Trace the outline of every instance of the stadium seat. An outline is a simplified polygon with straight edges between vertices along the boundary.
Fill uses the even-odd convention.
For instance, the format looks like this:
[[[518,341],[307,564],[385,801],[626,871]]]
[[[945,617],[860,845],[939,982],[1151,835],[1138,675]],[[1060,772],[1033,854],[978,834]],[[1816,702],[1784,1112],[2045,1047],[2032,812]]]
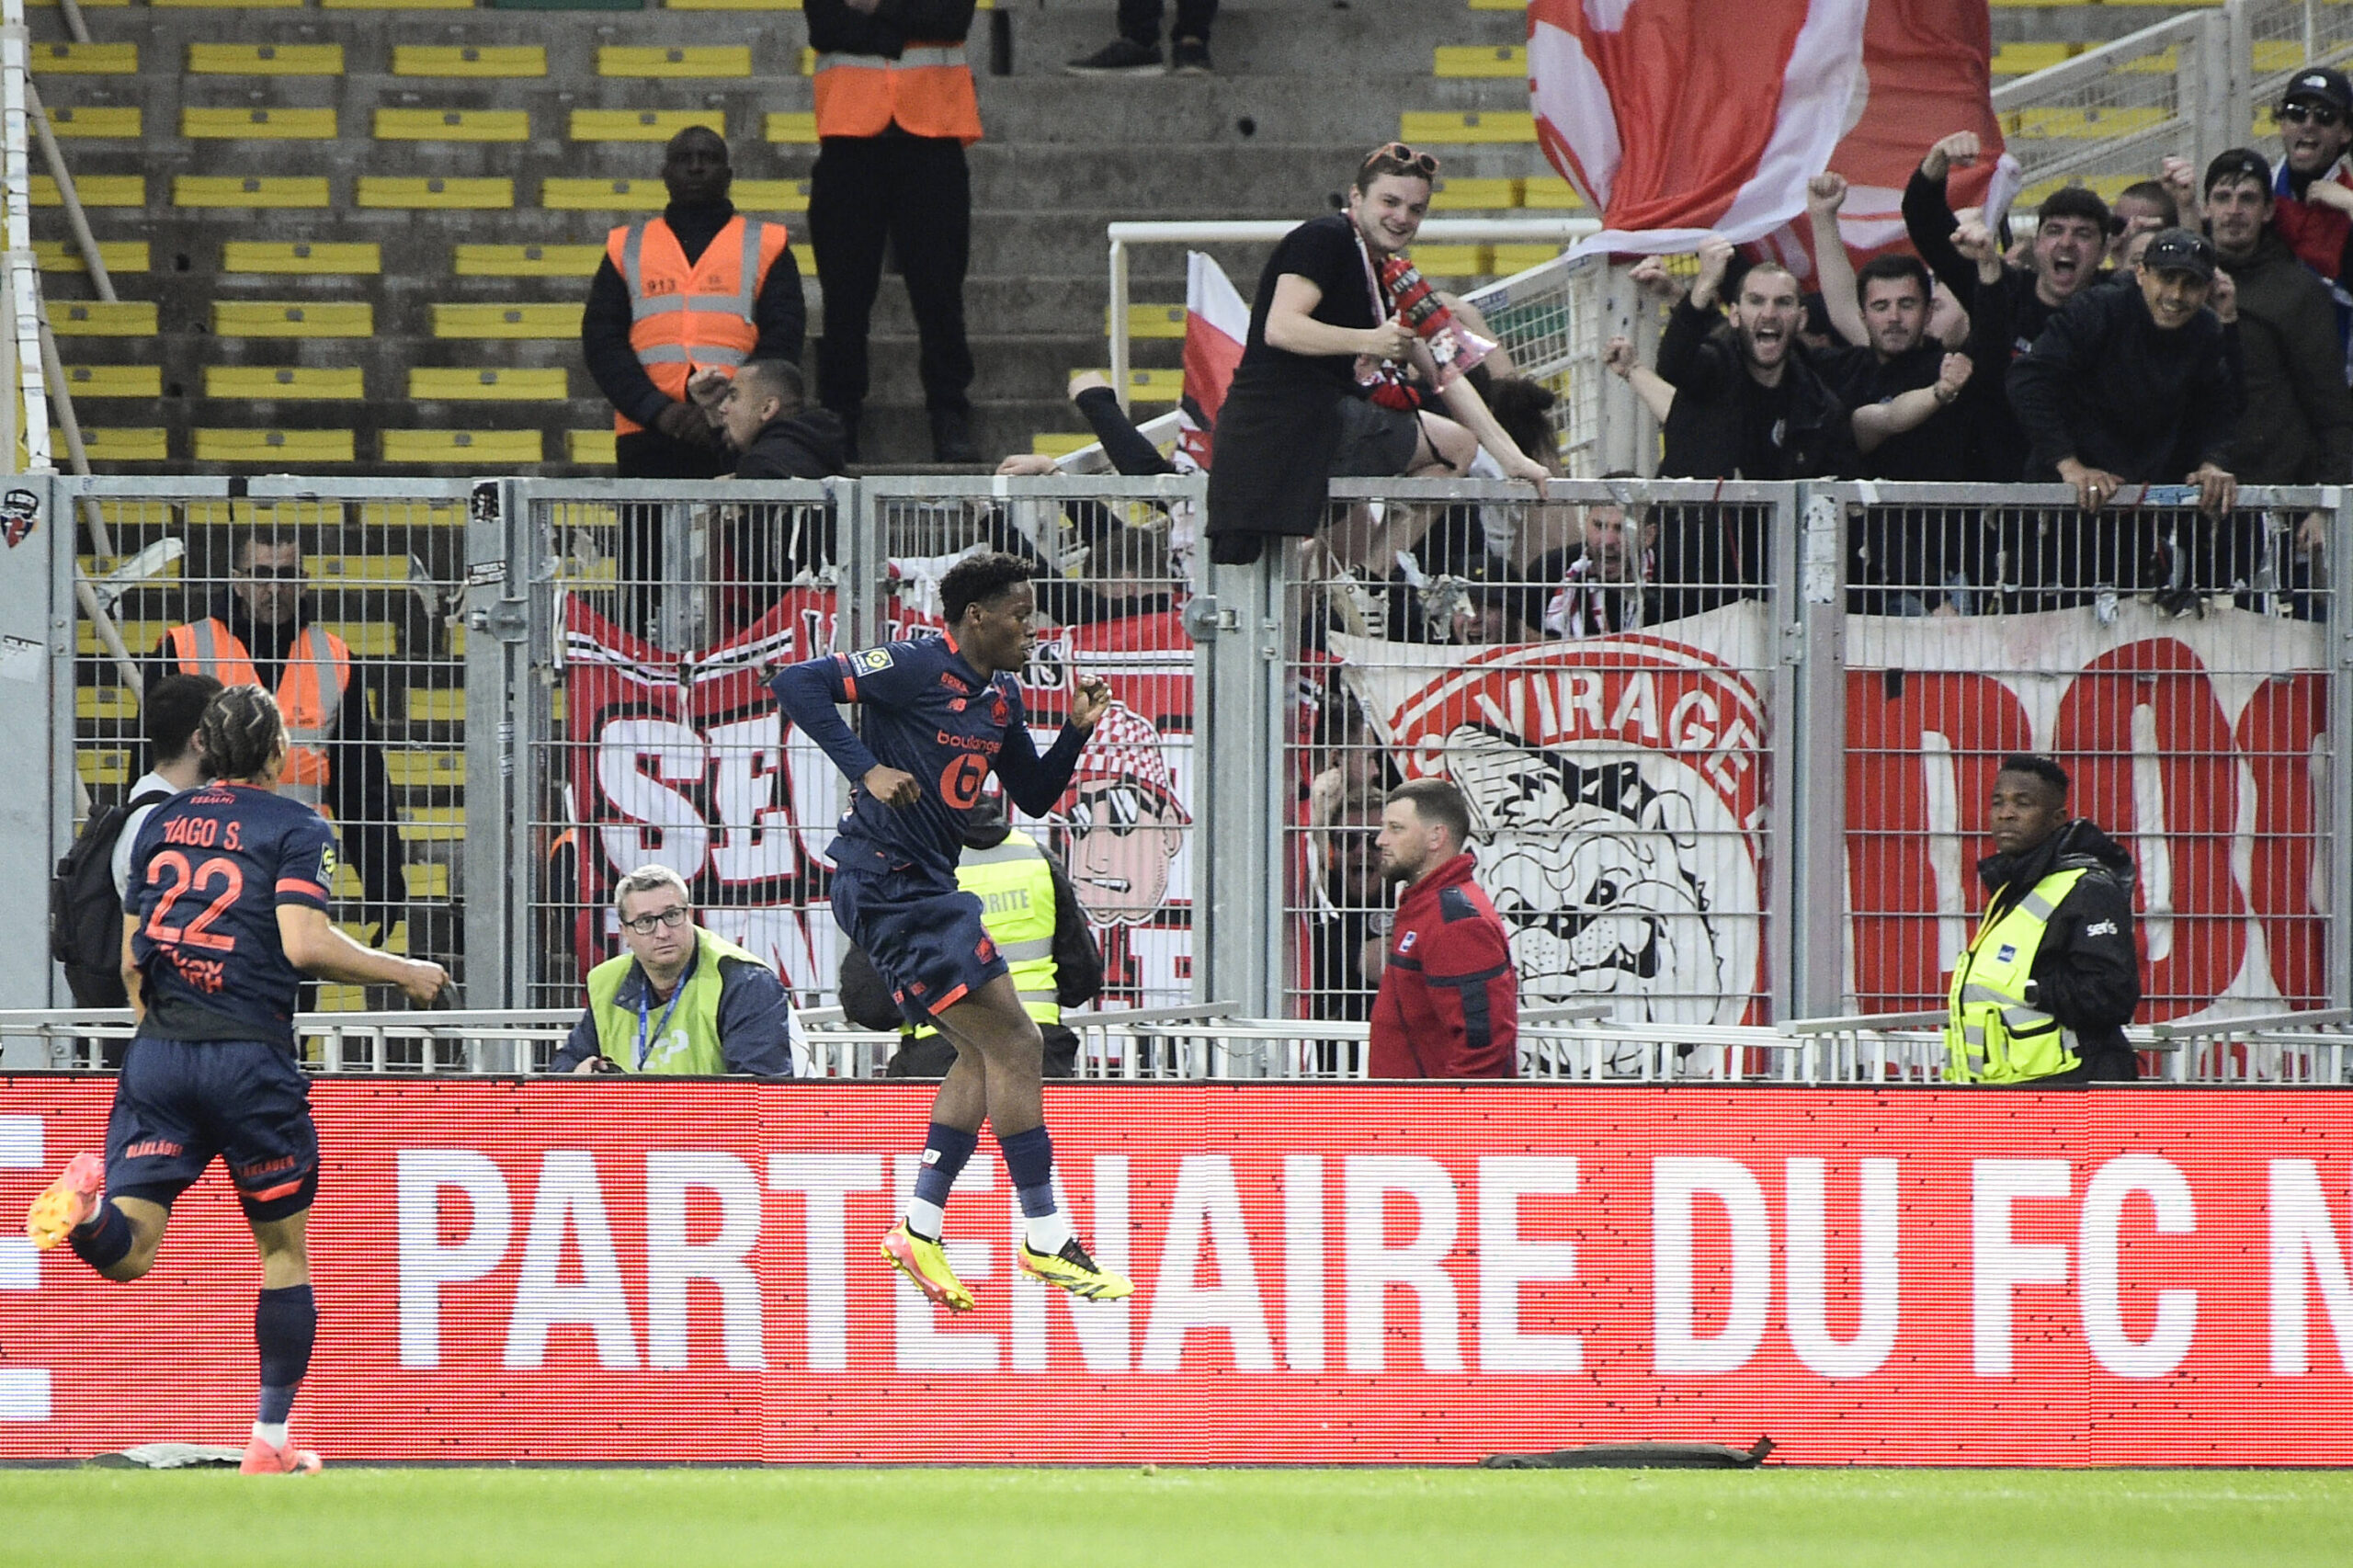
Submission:
[[[193,431],[194,459],[199,462],[262,463],[284,472],[301,472],[306,464],[347,464],[355,460],[355,433],[349,429],[272,429],[199,427]]]
[[[1529,67],[1524,45],[1496,46],[1438,46],[1435,51],[1435,74],[1439,79],[1526,78]]]
[[[574,429],[564,431],[567,460],[576,465],[609,466],[615,462],[615,433],[608,428],[585,430]]]
[[[84,722],[132,723],[138,719],[139,706],[137,694],[129,687],[110,684],[97,687],[85,686],[75,687],[75,718]]]
[[[449,897],[450,868],[444,862],[414,862],[404,867],[407,895],[413,900],[445,900]],[[347,861],[339,861],[331,894],[335,900],[357,901],[364,897],[364,886],[356,868]],[[388,759],[399,753],[387,753]]]
[[[1519,207],[1523,182],[1508,178],[1488,177],[1444,178],[1433,192],[1428,210],[1435,212],[1506,210]]]
[[[1094,444],[1095,438],[1091,434],[1069,432],[1042,432],[1033,436],[1031,449],[1034,453],[1058,459]]]
[[[77,771],[83,783],[92,788],[120,786],[131,781],[130,753],[127,749],[77,747],[74,753]]]
[[[465,758],[463,751],[388,748],[383,755],[391,782],[395,789],[463,788],[466,776]]]
[[[437,724],[463,725],[466,712],[465,691],[463,687],[426,687],[411,685],[405,691],[406,719],[412,724]]]
[[[783,111],[766,114],[764,124],[764,139],[770,143],[801,145],[817,145],[814,111]]]
[[[423,210],[509,210],[515,205],[514,180],[504,177],[463,178],[362,176],[356,179],[355,206],[365,209]]]
[[[373,307],[366,302],[233,301],[217,300],[213,306],[213,332],[222,337],[367,337],[374,335]]]
[[[1585,205],[1584,199],[1564,177],[1554,175],[1530,176],[1522,182],[1521,206],[1529,210],[1546,210],[1582,209]]]
[[[372,243],[293,243],[228,241],[223,245],[222,269],[224,273],[287,276],[328,275],[372,276],[382,273],[381,246]]]
[[[584,308],[578,303],[510,305],[470,303],[435,303],[428,307],[432,335],[438,338],[471,339],[558,340],[578,338]]]
[[[604,244],[459,244],[453,248],[452,271],[458,277],[548,277],[585,278],[594,275],[606,252]]]
[[[61,139],[139,139],[142,132],[142,113],[138,107],[88,106],[49,107],[46,111],[54,135]]]
[[[144,241],[101,241],[98,246],[100,263],[110,275],[145,273],[151,269],[149,244]],[[65,240],[35,240],[34,246],[38,266],[42,272],[83,273],[88,270],[78,244]]]
[[[560,367],[542,369],[415,368],[409,371],[407,394],[412,401],[560,401],[567,397],[567,370]]]
[[[78,199],[85,209],[142,208],[146,205],[146,188],[143,176],[77,175],[74,181]],[[30,177],[31,202],[35,208],[56,208],[63,205],[55,180],[51,176],[36,174]]]
[[[160,398],[162,394],[162,371],[159,366],[115,365],[74,365],[65,367],[67,387],[74,401],[111,398]]]
[[[545,48],[538,46],[449,46],[398,45],[393,50],[392,70],[395,76],[457,78],[517,78],[545,77],[549,71]]]
[[[537,465],[544,460],[543,435],[538,430],[385,429],[382,433],[382,459],[389,463],[471,465],[488,472],[505,472],[519,465]]]
[[[37,74],[138,74],[139,66],[138,45],[133,42],[42,42],[31,45],[28,51],[28,68]]]
[[[1131,302],[1129,317],[1129,336],[1131,340],[1150,339],[1182,339],[1185,335],[1187,310],[1184,304],[1149,304]],[[1107,336],[1111,329],[1110,313],[1107,306],[1105,318]]]
[[[278,368],[245,366],[206,366],[202,373],[205,397],[226,400],[359,401],[365,397],[362,372],[358,368],[338,369]]]
[[[157,306],[154,301],[125,301],[113,302],[95,301],[53,301],[49,308],[51,330],[57,336],[154,336],[158,329]]]
[[[209,108],[190,106],[182,108],[181,135],[191,140],[335,140],[338,134],[336,113],[333,108]]]
[[[1401,114],[1399,138],[1411,145],[1438,147],[1495,143],[1534,143],[1535,138],[1532,112],[1521,110],[1491,110],[1487,111],[1406,111]]]
[[[519,142],[530,140],[529,115],[524,110],[466,110],[377,108],[373,113],[372,136],[376,141],[422,141]]]
[[[322,176],[209,176],[179,175],[173,177],[173,206],[181,208],[324,209],[331,205],[328,179]]]
[[[599,76],[616,78],[749,78],[752,74],[752,51],[749,45],[665,48],[607,45],[597,49],[596,70]]]
[[[167,432],[158,426],[84,426],[81,431],[87,455],[93,463],[163,462],[167,459]],[[52,452],[63,453],[66,449],[64,433],[53,426],[51,433]]]
[[[401,819],[398,828],[399,836],[405,842],[442,842],[462,840],[466,835],[463,808],[449,806],[404,806],[399,808]]]
[[[666,189],[659,178],[628,178],[608,179],[551,176],[542,182],[540,205],[544,210],[620,213],[631,212],[658,212],[667,204]]]
[[[673,110],[649,109],[574,109],[569,112],[567,136],[573,142],[665,142],[680,131],[695,125],[710,129],[723,138],[726,134],[724,111],[715,109]]]
[[[344,50],[340,43],[307,44],[190,43],[188,51],[187,71],[192,74],[272,75],[340,75],[345,73]]]

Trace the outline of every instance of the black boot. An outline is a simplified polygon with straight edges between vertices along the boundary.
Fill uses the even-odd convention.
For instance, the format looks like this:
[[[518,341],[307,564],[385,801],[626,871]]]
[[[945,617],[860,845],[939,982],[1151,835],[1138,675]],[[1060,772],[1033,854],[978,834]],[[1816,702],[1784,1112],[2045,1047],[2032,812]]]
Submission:
[[[934,460],[940,463],[978,463],[983,460],[971,435],[969,410],[961,408],[934,408],[929,413]]]

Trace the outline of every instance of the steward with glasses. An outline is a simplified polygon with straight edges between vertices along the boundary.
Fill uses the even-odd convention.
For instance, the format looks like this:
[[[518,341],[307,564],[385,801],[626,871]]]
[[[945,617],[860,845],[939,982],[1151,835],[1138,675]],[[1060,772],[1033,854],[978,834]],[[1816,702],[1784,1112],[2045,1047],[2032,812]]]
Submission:
[[[676,872],[659,864],[641,867],[620,880],[614,896],[626,952],[596,966],[586,977],[590,1001],[581,1019],[550,1062],[549,1072],[711,1075],[739,1074],[766,1078],[793,1077],[795,1049],[806,1050],[802,1027],[776,972],[754,954],[696,925],[687,887]]]

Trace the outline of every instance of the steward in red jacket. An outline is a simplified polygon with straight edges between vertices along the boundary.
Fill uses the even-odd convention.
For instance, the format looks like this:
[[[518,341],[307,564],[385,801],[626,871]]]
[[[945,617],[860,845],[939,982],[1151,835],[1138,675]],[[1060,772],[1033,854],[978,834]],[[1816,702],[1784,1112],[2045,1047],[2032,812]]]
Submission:
[[[1468,810],[1458,789],[1442,779],[1411,781],[1388,799],[1378,841],[1384,877],[1408,884],[1396,912],[1372,1014],[1369,1068],[1373,1078],[1511,1077],[1517,1074],[1517,980],[1505,927],[1486,894],[1472,881],[1473,858],[1461,846],[1468,834]]]

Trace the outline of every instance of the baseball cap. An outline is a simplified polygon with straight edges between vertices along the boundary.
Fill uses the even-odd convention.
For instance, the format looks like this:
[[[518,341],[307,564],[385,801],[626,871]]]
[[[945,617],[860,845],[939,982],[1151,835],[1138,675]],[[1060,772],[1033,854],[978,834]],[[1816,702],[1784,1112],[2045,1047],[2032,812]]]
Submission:
[[[2252,180],[2268,191],[2271,187],[2273,173],[2268,161],[2255,150],[2234,147],[2223,152],[2211,161],[2205,171],[2201,190],[2210,193],[2217,184],[2226,180],[2234,183],[2244,180]]]
[[[2164,231],[2155,236],[2142,254],[2139,265],[2147,271],[2186,271],[2211,281],[2216,269],[2216,252],[2211,242],[2191,231],[2177,228]]]
[[[2291,78],[2284,88],[2279,101],[2283,105],[2302,98],[2317,99],[2334,107],[2341,113],[2353,115],[2353,85],[2343,73],[2332,68],[2314,68],[2301,72]]]

